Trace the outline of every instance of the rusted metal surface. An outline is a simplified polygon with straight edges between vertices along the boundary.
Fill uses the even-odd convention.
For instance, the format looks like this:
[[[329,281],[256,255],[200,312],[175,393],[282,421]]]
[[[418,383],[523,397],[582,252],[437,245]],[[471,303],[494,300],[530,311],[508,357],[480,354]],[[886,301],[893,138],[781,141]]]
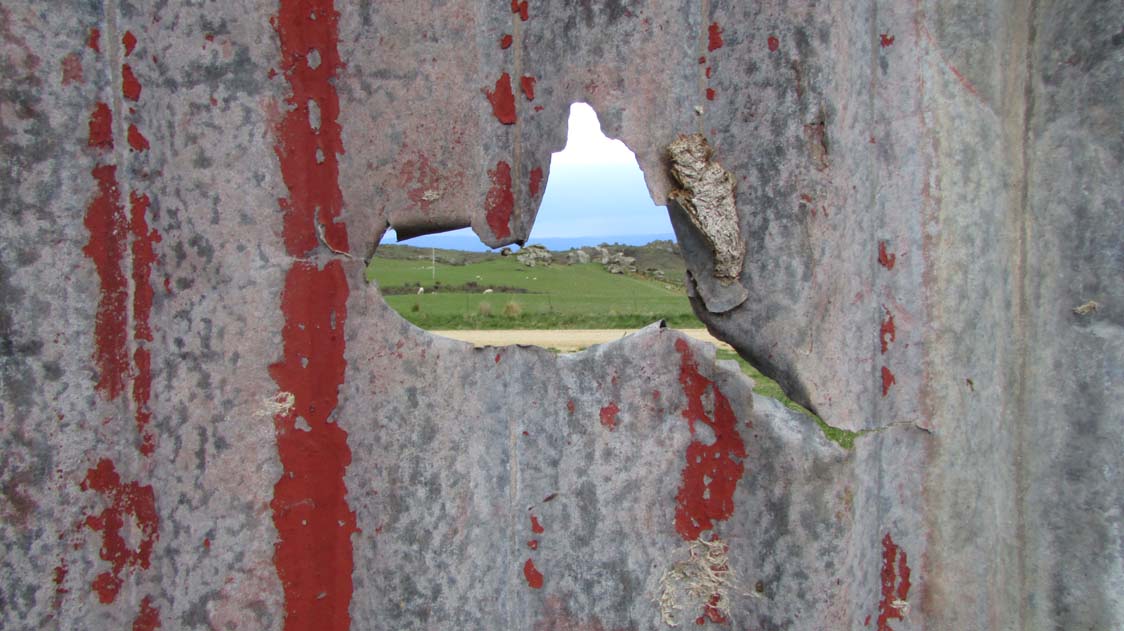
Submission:
[[[1115,628],[1124,624],[1120,454],[1124,454],[1120,258],[1121,10],[1087,2],[864,2],[848,7],[800,3],[549,3],[280,1],[270,4],[236,1],[217,4],[33,3],[0,6],[3,246],[0,250],[1,417],[0,627],[256,629],[434,628],[661,629],[669,621],[767,629]],[[737,182],[737,222],[746,248],[735,288],[748,297],[718,314],[696,305],[707,325],[834,426],[862,432],[849,450],[827,440],[811,419],[754,394],[736,368],[715,362],[709,346],[657,326],[575,356],[522,347],[482,348],[431,336],[403,322],[363,280],[363,263],[390,225],[405,235],[469,225],[492,246],[526,239],[573,100],[596,108],[605,131],[635,150],[655,201],[673,189],[665,147],[682,133],[701,132]],[[716,546],[724,587],[684,588],[699,546]],[[693,270],[712,265],[713,250],[683,241]]]

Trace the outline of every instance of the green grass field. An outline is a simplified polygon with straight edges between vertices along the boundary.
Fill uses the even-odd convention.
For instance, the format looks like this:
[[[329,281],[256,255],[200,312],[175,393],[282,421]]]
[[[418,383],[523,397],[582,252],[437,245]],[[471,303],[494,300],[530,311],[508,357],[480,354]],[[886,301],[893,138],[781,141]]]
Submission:
[[[600,328],[635,328],[663,318],[672,326],[682,328],[702,326],[693,313],[682,287],[638,276],[609,274],[600,264],[557,265],[531,268],[523,266],[511,256],[461,265],[436,264],[436,292],[431,261],[415,259],[388,259],[376,257],[368,268],[368,275],[388,294],[421,285],[427,290],[419,295],[411,288],[408,293],[385,296],[390,306],[416,325],[425,329]],[[528,293],[482,293],[487,286],[517,288]],[[480,288],[475,291],[444,291],[442,287],[461,287],[473,282]]]

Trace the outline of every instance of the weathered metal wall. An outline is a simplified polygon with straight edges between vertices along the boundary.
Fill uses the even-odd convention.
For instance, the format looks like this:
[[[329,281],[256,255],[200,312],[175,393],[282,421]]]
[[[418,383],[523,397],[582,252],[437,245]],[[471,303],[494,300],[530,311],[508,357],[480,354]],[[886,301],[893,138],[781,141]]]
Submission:
[[[1,417],[0,624],[3,628],[264,629],[656,629],[670,621],[760,629],[1109,629],[1124,625],[1124,543],[1121,538],[1124,369],[1121,201],[1124,35],[1120,5],[1088,1],[818,2],[340,2],[308,0],[148,3],[0,3],[3,246],[0,250]],[[752,392],[737,368],[714,362],[712,349],[660,326],[574,356],[515,346],[480,350],[408,326],[363,279],[364,263],[389,225],[406,235],[470,225],[492,246],[525,239],[545,185],[550,152],[562,146],[569,103],[591,102],[607,132],[636,151],[656,201],[674,188],[664,148],[682,133],[702,132],[737,182],[737,225],[746,244],[742,275],[730,286],[711,278],[714,254],[682,214],[674,217],[698,291],[695,307],[708,325],[834,426],[861,433],[849,450],[828,441],[810,420]],[[727,586],[704,582],[706,567],[734,572]]]

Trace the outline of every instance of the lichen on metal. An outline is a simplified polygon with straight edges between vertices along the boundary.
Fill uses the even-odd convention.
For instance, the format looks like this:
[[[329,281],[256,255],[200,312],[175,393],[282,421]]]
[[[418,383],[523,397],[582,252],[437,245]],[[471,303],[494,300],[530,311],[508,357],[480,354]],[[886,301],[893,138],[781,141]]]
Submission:
[[[667,195],[683,209],[693,225],[704,237],[711,249],[715,260],[713,275],[724,282],[734,282],[740,277],[745,254],[745,243],[742,237],[735,196],[736,177],[712,158],[713,151],[704,135],[697,133],[680,136],[667,147],[671,165],[671,174],[680,187]]]

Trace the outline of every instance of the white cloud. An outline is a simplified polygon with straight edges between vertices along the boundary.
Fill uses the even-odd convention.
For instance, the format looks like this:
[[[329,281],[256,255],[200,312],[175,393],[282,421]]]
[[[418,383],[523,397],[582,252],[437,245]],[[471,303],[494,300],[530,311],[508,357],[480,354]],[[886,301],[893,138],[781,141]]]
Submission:
[[[571,108],[568,126],[567,144],[562,151],[552,155],[552,168],[568,165],[597,165],[614,164],[638,167],[635,156],[622,141],[608,138],[602,133],[596,113],[587,103],[573,103]]]

